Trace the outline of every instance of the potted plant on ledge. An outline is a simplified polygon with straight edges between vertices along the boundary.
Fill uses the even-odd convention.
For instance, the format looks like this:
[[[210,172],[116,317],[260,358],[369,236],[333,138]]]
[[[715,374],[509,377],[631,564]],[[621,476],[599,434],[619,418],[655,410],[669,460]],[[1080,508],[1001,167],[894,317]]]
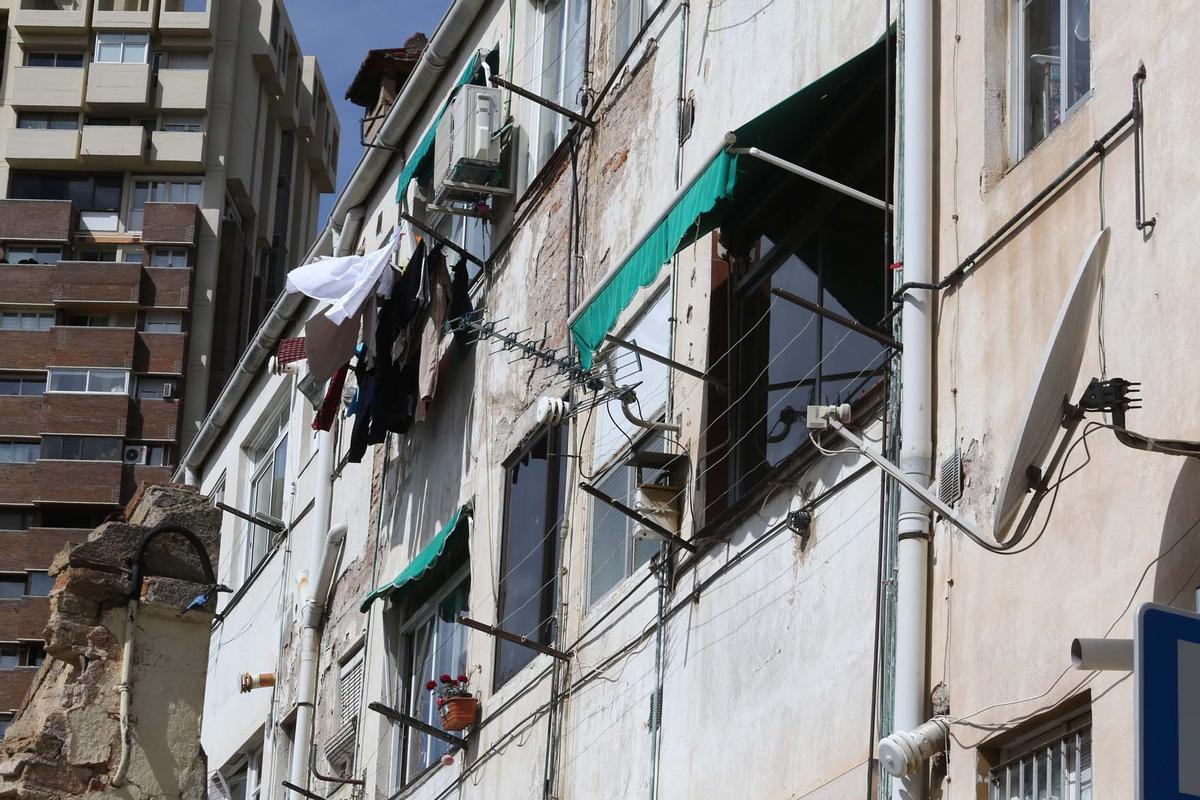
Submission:
[[[430,680],[425,687],[437,695],[436,704],[442,729],[449,732],[461,731],[475,723],[478,712],[478,700],[469,690],[469,677],[464,674],[454,678],[447,674],[442,674],[437,681]]]

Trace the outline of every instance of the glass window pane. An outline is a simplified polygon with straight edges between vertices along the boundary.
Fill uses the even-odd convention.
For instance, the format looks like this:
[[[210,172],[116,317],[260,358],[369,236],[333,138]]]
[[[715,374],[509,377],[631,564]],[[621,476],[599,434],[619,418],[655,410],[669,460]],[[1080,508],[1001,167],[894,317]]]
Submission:
[[[434,664],[433,619],[412,632],[409,638],[410,657],[413,668],[409,688],[411,704],[409,714],[429,724],[436,725],[433,693],[424,687],[427,681],[436,679]],[[431,746],[435,740],[431,737],[419,734],[409,729],[408,734],[407,775],[411,777],[432,763]]]
[[[46,571],[31,571],[27,575],[25,594],[32,596],[47,596],[50,592],[53,586],[53,582]]]
[[[122,371],[100,370],[91,370],[89,374],[88,391],[95,393],[122,393],[127,391],[127,385],[128,373]]]
[[[55,371],[50,373],[50,391],[82,392],[87,390],[87,373],[80,371]]]
[[[4,598],[8,599],[22,597],[24,590],[25,582],[23,577],[3,576],[0,580],[0,598]],[[4,664],[2,659],[8,654],[10,647],[9,645],[0,646],[0,667]],[[14,645],[12,648],[12,657],[16,659],[16,649]]]
[[[1023,11],[1025,44],[1023,56],[1026,78],[1024,111],[1026,115],[1026,149],[1031,149],[1062,122],[1061,90],[1060,0],[1026,0]]]
[[[284,484],[286,472],[287,446],[287,437],[285,436],[275,451],[272,468],[271,491],[270,507],[269,512],[275,518],[282,519],[283,515],[282,509],[284,494]]]
[[[629,518],[594,497],[592,503],[589,562],[589,603],[594,603],[603,597],[626,576],[627,549],[629,538]],[[630,469],[623,464],[618,464],[602,479],[595,484],[598,489],[613,498],[630,505]]]

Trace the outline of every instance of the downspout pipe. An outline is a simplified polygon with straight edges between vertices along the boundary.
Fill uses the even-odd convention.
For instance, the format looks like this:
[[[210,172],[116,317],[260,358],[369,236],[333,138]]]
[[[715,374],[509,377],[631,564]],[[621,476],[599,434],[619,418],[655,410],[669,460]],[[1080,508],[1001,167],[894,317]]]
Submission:
[[[905,0],[902,13],[903,131],[902,151],[903,255],[904,281],[924,284],[932,281],[933,87],[933,0]],[[898,731],[914,730],[926,721],[925,708],[927,658],[928,568],[932,523],[930,510],[920,498],[901,487],[898,517],[895,684],[893,726]],[[902,316],[903,349],[901,354],[900,467],[912,481],[924,486],[931,485],[933,472],[932,365],[933,296],[929,290],[912,290],[905,295]],[[922,800],[926,794],[926,777],[924,768],[894,783],[893,800]]]
[[[298,657],[297,706],[295,725],[295,737],[289,769],[289,782],[298,787],[307,787],[309,783],[317,681],[317,675],[322,621],[339,549],[348,531],[344,523],[329,528],[326,537],[315,537],[314,549],[318,554],[306,587],[306,594],[301,614],[301,633]],[[288,795],[291,800],[300,800],[304,796],[293,790]]]

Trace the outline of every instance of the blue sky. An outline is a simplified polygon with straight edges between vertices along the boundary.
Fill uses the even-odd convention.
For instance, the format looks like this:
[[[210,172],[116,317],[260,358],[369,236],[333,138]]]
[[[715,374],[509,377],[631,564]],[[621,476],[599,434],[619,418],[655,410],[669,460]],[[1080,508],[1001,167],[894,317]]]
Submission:
[[[431,36],[449,4],[449,0],[284,0],[303,53],[316,56],[337,109],[341,125],[341,136],[338,163],[337,190],[341,189],[361,157],[362,149],[359,143],[361,109],[343,98],[367,50],[399,46],[417,30]],[[323,195],[319,224],[323,225],[335,195]]]

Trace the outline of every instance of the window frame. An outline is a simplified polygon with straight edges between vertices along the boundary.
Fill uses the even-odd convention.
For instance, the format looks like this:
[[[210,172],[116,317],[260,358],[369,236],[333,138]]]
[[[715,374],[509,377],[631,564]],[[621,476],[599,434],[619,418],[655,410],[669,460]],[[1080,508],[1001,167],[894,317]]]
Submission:
[[[612,67],[609,74],[616,70],[633,47],[646,24],[651,12],[651,0],[612,0],[610,5],[612,30],[610,38],[612,46],[610,54]],[[632,13],[634,4],[637,5],[636,14]]]
[[[545,516],[537,547],[543,550],[538,592],[540,596],[539,631],[517,632],[550,647],[558,638],[556,606],[558,597],[558,566],[561,558],[558,532],[565,509],[565,484],[568,471],[563,464],[566,447],[566,426],[538,426],[516,453],[503,463],[504,491],[497,586],[497,625],[504,628],[509,616],[522,609],[532,598],[514,609],[507,609],[506,585],[509,574],[510,536],[513,520],[512,505],[513,471],[530,458],[541,442],[545,441],[547,471],[543,512]],[[537,652],[496,638],[493,656],[493,691],[497,691],[528,666],[536,658]],[[502,673],[503,655],[508,645],[527,655],[527,659],[506,678]],[[531,556],[527,556],[511,569],[523,565]]]
[[[52,394],[65,394],[130,395],[132,371],[113,368],[83,367],[47,367],[47,385],[45,393]],[[124,387],[119,391],[95,391],[90,388],[94,373],[121,373],[124,377]],[[88,388],[81,390],[68,390],[52,388],[56,374],[62,376],[69,375],[77,375],[82,372],[85,377],[85,384]]]
[[[63,247],[59,245],[27,244],[19,242],[9,242],[4,245],[4,253],[5,261],[11,265],[19,265],[28,258],[36,261],[38,265],[50,266],[55,265],[64,258]],[[24,258],[18,258],[12,254],[15,249],[21,254],[28,253]],[[43,260],[43,256],[54,255],[54,260]]]
[[[40,440],[35,440],[7,438],[0,440],[0,464],[4,465],[21,464],[34,464],[40,459]],[[17,459],[18,453],[30,457]]]
[[[287,489],[289,451],[288,446],[290,414],[286,402],[266,419],[267,420],[248,446],[244,448],[249,467],[247,477],[247,513],[252,516],[260,511],[272,516],[270,508],[259,509],[258,486],[269,485],[271,494],[268,499],[268,506],[274,506],[274,471],[277,461],[282,457],[281,495],[279,499],[280,513],[278,517],[286,525],[283,515]],[[233,554],[239,561],[239,586],[245,584],[271,552],[271,530],[244,519],[242,523],[242,540],[240,551]]]
[[[184,332],[184,316],[181,310],[170,310],[154,309],[143,312],[142,329],[143,333],[162,334],[180,334]]]
[[[22,66],[38,68],[56,69],[61,68],[72,68],[83,69],[86,58],[86,54],[82,51],[53,51],[36,50],[32,51],[23,51]],[[53,60],[52,64],[30,64],[31,57],[48,56]],[[77,58],[79,63],[59,63],[66,58],[73,62]]]
[[[566,97],[569,89],[568,80],[579,82],[575,89],[580,89],[588,67],[588,29],[590,0],[536,0],[536,41],[541,43],[538,52],[536,81],[539,95],[577,112],[581,110],[577,97]],[[542,170],[565,139],[572,122],[562,115],[548,108],[539,106],[535,111],[534,136],[532,140],[534,175]],[[556,33],[559,45],[552,74],[547,64],[547,33],[550,29],[549,21],[555,12],[549,7],[556,4],[561,11],[558,22],[560,28]],[[571,64],[577,58],[582,60],[582,68],[578,76],[567,75]],[[553,145],[546,139],[547,123],[553,120]],[[582,23],[573,16],[572,11],[581,11]],[[556,86],[547,86],[551,76]]]
[[[465,585],[469,604],[471,575],[470,563],[465,563],[414,609],[407,611],[395,629],[398,636],[394,670],[398,684],[396,695],[401,698],[404,712],[417,717],[416,701],[418,697],[430,693],[425,687],[426,680],[435,679],[436,675],[416,676],[414,641],[420,629],[435,622],[441,604]],[[393,737],[392,748],[391,779],[393,791],[408,786],[439,765],[439,757],[449,749],[448,745],[424,734],[420,734],[407,726],[393,725],[397,735]],[[410,763],[411,747],[417,736],[430,740],[429,763],[414,771]],[[435,642],[430,648],[435,657],[432,667],[435,673],[439,669],[436,656],[440,654],[444,643]],[[469,662],[466,638],[462,631],[464,670]],[[437,627],[435,623],[432,629],[436,635]]]
[[[80,129],[78,114],[73,112],[27,111],[17,112],[16,129],[25,130],[67,130],[76,131]],[[42,122],[45,124],[27,124],[32,122]],[[60,123],[71,123],[66,125]]]
[[[125,218],[127,231],[141,231],[144,226],[145,205],[154,202],[179,203],[190,203],[199,207],[203,204],[204,175],[146,176],[138,175],[131,183]],[[174,185],[183,186],[183,200],[172,200],[169,196]],[[162,186],[166,186],[167,199],[155,199],[154,194]],[[145,186],[146,197],[138,207],[138,193],[141,186]]]
[[[41,442],[39,460],[48,461],[78,461],[92,463],[121,463],[124,445],[124,439],[119,436],[91,435],[79,434],[43,434]],[[85,441],[100,441],[105,439],[109,445],[115,440],[115,458],[85,458],[83,450]],[[78,440],[78,457],[63,457],[63,443]],[[53,456],[46,455],[48,440],[58,440],[58,454]]]
[[[50,330],[55,324],[55,313],[51,311],[44,311],[36,309],[2,309],[0,313],[0,331],[11,332],[42,332]],[[16,320],[17,323],[15,327],[6,324],[5,320]],[[25,319],[31,319],[35,322],[32,327],[25,324]]]
[[[1047,127],[1040,139],[1032,144],[1028,142],[1029,110],[1028,106],[1029,72],[1025,52],[1028,37],[1026,7],[1037,0],[1008,0],[1009,33],[1008,37],[1009,59],[1009,94],[1008,113],[1010,157],[1014,163],[1022,159],[1050,137],[1091,95],[1093,87],[1090,77],[1092,58],[1089,18],[1088,60],[1089,76],[1088,88],[1073,102],[1068,102],[1071,73],[1070,58],[1063,58],[1063,52],[1069,52],[1067,45],[1071,27],[1070,22],[1071,0],[1050,0],[1059,3],[1059,92],[1057,112],[1060,116],[1058,123]]]
[[[149,34],[133,32],[98,32],[95,39],[92,57],[95,64],[149,64],[150,47]],[[101,58],[102,47],[115,47],[119,48],[120,58],[115,61]],[[141,49],[140,60],[132,60],[127,57],[127,53],[135,49]]]
[[[1029,791],[1031,796],[1036,796],[1040,776],[1046,774],[1053,781],[1053,761],[1057,761],[1061,772],[1062,785],[1066,790],[1059,800],[1090,800],[1095,797],[1095,782],[1092,714],[1090,705],[1065,714],[1006,745],[990,748],[992,755],[982,780],[988,800],[1026,796],[1024,782],[1027,772],[1024,766],[1029,765],[1028,775],[1032,775],[1033,785]],[[1086,752],[1089,758],[1087,778],[1084,785],[1082,755]],[[1017,786],[1015,792],[1012,787],[1013,767],[1016,768]],[[997,779],[1003,780],[1005,786],[1002,791],[996,784]],[[1045,756],[1052,756],[1053,760],[1041,761]],[[1046,764],[1045,772],[1039,769],[1042,763]]]

